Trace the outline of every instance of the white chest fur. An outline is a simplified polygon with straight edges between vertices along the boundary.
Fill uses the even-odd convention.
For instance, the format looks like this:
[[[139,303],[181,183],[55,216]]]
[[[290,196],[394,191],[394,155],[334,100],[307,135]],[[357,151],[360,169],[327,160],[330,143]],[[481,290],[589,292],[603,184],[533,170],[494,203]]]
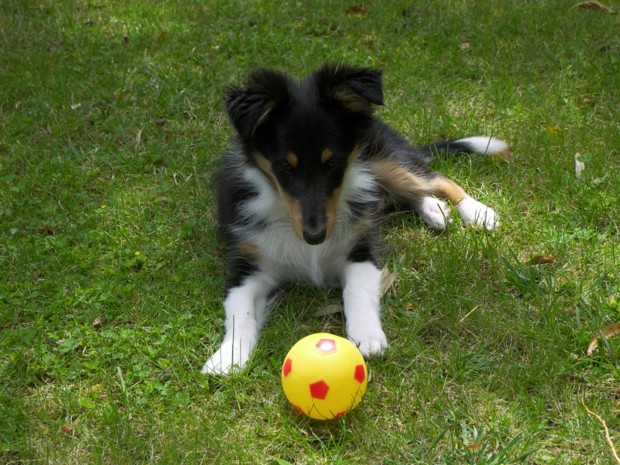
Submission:
[[[307,244],[296,235],[285,205],[277,192],[257,168],[246,170],[245,179],[258,190],[258,195],[247,201],[241,207],[240,212],[249,222],[262,223],[262,227],[248,231],[241,227],[236,231],[257,248],[261,257],[260,265],[263,270],[280,281],[308,281],[319,285],[338,286],[350,251],[359,239],[348,201],[365,202],[374,200],[376,190],[374,177],[365,166],[353,164],[348,170],[343,181],[339,202],[338,213],[332,233],[323,243],[316,245]]]

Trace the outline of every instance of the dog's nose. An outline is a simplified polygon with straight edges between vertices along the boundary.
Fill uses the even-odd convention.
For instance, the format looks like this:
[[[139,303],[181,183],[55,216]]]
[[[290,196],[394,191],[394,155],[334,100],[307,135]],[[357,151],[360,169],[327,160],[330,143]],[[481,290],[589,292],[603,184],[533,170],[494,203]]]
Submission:
[[[307,229],[303,231],[303,237],[306,242],[311,245],[316,245],[321,243],[325,240],[326,236],[326,229],[313,229],[311,230]]]

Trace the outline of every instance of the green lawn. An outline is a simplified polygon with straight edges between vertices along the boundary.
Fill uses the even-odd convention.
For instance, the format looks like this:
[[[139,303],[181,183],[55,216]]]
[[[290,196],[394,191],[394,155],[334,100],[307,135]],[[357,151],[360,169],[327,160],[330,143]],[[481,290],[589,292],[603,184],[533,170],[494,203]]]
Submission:
[[[620,445],[620,337],[602,338],[599,350],[587,357],[588,342],[620,319],[620,13],[619,1],[590,2],[542,0],[303,1],[296,2],[195,0],[147,2],[5,0],[0,3],[0,464],[510,464],[614,464]],[[315,316],[316,311],[339,300],[338,292],[295,286],[279,301],[247,371],[227,378],[205,378],[198,371],[224,335],[221,297],[225,268],[223,247],[216,233],[211,175],[232,131],[222,110],[221,95],[256,66],[276,67],[301,77],[326,61],[336,60],[383,69],[387,104],[378,114],[417,143],[476,134],[497,135],[512,144],[512,156],[506,160],[467,158],[440,160],[436,166],[501,215],[502,228],[492,234],[464,228],[457,220],[441,236],[429,232],[417,217],[400,212],[385,222],[385,264],[400,276],[384,300],[385,329],[392,346],[383,358],[370,360],[371,378],[365,398],[356,410],[339,421],[320,423],[299,416],[285,401],[278,375],[284,355],[296,340],[319,329],[343,334],[341,315]],[[580,153],[586,166],[579,180],[575,175],[575,153]]]

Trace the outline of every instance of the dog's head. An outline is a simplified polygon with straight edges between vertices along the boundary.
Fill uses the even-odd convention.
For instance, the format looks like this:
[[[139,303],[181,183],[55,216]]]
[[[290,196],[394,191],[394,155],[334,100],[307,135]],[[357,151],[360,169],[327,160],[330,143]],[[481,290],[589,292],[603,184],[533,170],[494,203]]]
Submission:
[[[340,193],[346,169],[353,162],[372,123],[373,105],[383,105],[381,75],[377,71],[340,65],[327,65],[301,82],[281,73],[267,70],[254,72],[245,86],[232,89],[226,96],[225,105],[229,116],[251,161],[260,169],[278,191],[286,205],[296,233],[301,239],[310,244],[319,244],[329,236],[334,225]]]

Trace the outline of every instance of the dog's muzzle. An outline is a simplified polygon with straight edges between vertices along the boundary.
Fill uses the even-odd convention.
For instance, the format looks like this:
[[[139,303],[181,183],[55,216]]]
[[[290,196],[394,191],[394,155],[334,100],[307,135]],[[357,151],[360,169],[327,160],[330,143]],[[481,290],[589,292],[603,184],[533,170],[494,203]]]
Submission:
[[[317,245],[321,243],[325,240],[326,236],[326,230],[323,226],[323,228],[305,229],[303,231],[303,238],[308,244],[313,245]]]

